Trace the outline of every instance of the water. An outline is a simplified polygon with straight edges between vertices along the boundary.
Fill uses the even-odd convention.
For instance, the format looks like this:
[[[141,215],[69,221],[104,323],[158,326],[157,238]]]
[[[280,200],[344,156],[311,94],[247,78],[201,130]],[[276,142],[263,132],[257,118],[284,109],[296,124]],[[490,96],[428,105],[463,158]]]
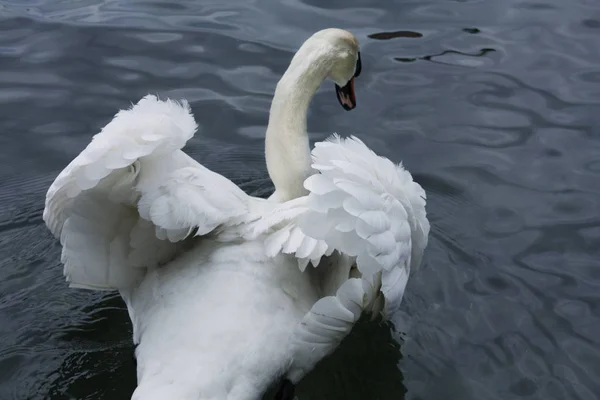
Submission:
[[[359,328],[340,351],[299,385],[300,399],[573,399],[592,400],[600,393],[600,334],[600,139],[600,3],[593,0],[477,0],[329,1],[304,0],[260,1],[2,0],[0,12],[0,399],[127,399],[136,385],[130,322],[117,296],[66,289],[59,260],[60,249],[41,221],[45,191],[55,176],[117,111],[148,93],[189,99],[202,131],[186,148],[199,161],[231,178],[251,193],[264,195],[271,190],[263,160],[263,141],[271,93],[297,47],[316,30],[334,26],[351,29],[362,43],[363,72],[356,84],[358,108],[345,113],[337,103],[331,82],[317,93],[308,119],[312,139],[321,140],[333,132],[360,135],[375,152],[404,163],[426,190],[432,231],[423,269],[409,284],[404,310],[413,322],[400,351],[385,326]]]

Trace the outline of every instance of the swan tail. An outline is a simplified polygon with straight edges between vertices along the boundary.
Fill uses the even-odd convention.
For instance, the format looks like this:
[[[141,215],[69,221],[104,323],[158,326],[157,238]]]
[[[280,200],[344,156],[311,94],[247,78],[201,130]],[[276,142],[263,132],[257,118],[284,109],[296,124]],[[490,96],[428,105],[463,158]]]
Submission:
[[[64,264],[64,274],[71,286],[98,290],[127,288],[143,275],[144,270],[136,267],[147,266],[149,260],[166,260],[174,251],[174,247],[157,237],[155,226],[141,218],[137,209],[138,201],[161,180],[175,169],[195,163],[179,150],[193,135],[197,127],[187,102],[161,101],[149,94],[129,109],[120,111],[110,123],[94,136],[91,142],[57,177],[47,192],[43,218],[49,229],[60,241],[63,247],[61,258]]]

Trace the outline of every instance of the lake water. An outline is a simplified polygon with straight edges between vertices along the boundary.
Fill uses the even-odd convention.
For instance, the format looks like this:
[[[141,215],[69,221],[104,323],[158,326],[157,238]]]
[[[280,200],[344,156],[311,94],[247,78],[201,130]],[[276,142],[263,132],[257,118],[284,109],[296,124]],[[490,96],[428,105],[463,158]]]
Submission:
[[[186,149],[198,161],[234,180],[250,193],[266,195],[271,189],[264,163],[263,142],[271,97],[277,82],[298,46],[315,31],[328,27],[349,28],[360,39],[363,71],[356,83],[358,108],[345,113],[336,101],[332,83],[325,84],[314,99],[309,117],[310,139],[321,140],[333,132],[358,135],[375,151],[405,165],[426,190],[432,231],[422,270],[410,281],[403,309],[411,322],[400,349],[386,326],[359,326],[341,350],[302,382],[298,389],[300,399],[422,400],[595,399],[600,395],[600,128],[600,3],[596,0],[380,0],[135,1],[131,0],[0,0],[0,399],[128,399],[136,384],[129,318],[119,296],[68,289],[61,274],[60,248],[41,221],[45,191],[57,174],[119,110],[149,93],[189,100],[201,130]]]

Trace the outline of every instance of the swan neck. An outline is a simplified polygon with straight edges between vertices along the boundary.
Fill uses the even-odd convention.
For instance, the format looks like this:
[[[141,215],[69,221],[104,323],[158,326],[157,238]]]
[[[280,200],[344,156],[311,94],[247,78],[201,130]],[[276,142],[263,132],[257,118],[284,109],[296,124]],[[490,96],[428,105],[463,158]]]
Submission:
[[[278,83],[270,110],[269,122],[266,135],[266,152],[267,168],[276,190],[272,198],[282,202],[305,195],[308,191],[302,186],[305,179],[312,174],[310,149],[307,131],[307,114],[311,100],[328,73],[323,63],[313,54],[306,54],[301,49],[295,56],[286,72]]]

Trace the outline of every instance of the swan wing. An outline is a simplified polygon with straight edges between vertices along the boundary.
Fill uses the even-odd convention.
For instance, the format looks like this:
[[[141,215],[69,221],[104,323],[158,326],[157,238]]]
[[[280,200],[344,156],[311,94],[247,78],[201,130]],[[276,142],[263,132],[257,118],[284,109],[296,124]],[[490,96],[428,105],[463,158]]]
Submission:
[[[187,102],[162,101],[149,94],[129,109],[120,111],[115,117],[59,175],[48,190],[43,217],[49,229],[61,242],[65,277],[71,286],[93,289],[126,289],[139,280],[147,268],[169,261],[196,235],[205,235],[222,225],[235,224],[248,217],[248,196],[228,179],[205,168],[180,150],[195,133],[197,127]]]
[[[403,167],[375,154],[361,141],[354,137],[343,139],[335,135],[329,140],[316,144],[312,153],[314,170],[319,171],[305,180],[304,186],[310,192],[307,196],[282,204],[260,222],[265,225],[260,229],[267,231],[266,250],[268,254],[285,253],[293,255],[298,259],[299,267],[304,269],[309,260],[318,269],[329,268],[329,273],[321,274],[327,295],[315,304],[299,326],[296,336],[298,363],[303,368],[334,350],[364,312],[383,311],[384,316],[390,316],[400,305],[410,273],[420,265],[430,229],[425,210],[426,194]],[[321,262],[322,256],[327,256],[329,262]],[[355,267],[358,271],[352,274]]]
[[[411,270],[419,266],[428,240],[429,226],[425,209],[426,195],[423,189],[401,165],[396,165],[386,158],[378,156],[356,137],[344,138],[335,135],[328,140],[316,144],[312,153],[314,170],[319,171],[305,180],[304,185],[309,192],[307,196],[289,201],[278,206],[255,224],[255,232],[268,234],[265,243],[268,256],[280,253],[293,254],[297,259],[302,270],[309,260],[317,267],[322,257],[336,251],[352,258],[362,277],[372,280],[379,274],[383,274],[382,289],[386,295],[386,310],[394,309],[399,303],[405,285]]]

